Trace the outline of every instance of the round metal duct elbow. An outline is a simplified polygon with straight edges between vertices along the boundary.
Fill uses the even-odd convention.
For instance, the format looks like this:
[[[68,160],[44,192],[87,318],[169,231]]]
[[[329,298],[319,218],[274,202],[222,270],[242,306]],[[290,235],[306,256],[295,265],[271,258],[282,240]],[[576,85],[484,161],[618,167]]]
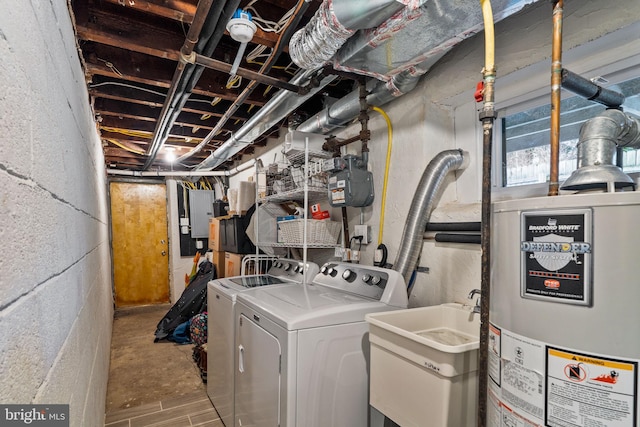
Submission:
[[[464,156],[461,149],[444,151],[435,156],[428,165],[423,173],[410,208],[401,239],[401,245],[393,268],[401,274],[408,284],[412,274],[416,267],[422,248],[424,231],[446,175],[451,171],[461,168],[464,162]]]
[[[640,147],[640,123],[637,118],[630,116],[619,110],[610,109],[597,116],[585,122],[581,129],[578,144],[578,167],[566,181],[561,186],[561,190],[582,190],[602,188],[606,189],[610,186],[617,188],[635,186],[635,182],[615,164],[616,148],[621,147],[629,147],[636,148]]]

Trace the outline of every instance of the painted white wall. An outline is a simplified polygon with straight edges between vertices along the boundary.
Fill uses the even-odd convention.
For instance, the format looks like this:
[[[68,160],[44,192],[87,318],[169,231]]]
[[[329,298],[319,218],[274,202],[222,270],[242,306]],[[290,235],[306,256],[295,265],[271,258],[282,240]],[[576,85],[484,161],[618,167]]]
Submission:
[[[472,100],[476,83],[482,79],[481,70],[484,64],[484,39],[482,33],[461,44],[434,67],[411,93],[383,107],[391,119],[394,131],[393,148],[387,197],[383,240],[389,250],[389,263],[395,261],[408,211],[417,185],[426,166],[436,154],[444,150],[459,148],[468,153],[470,161],[468,168],[450,175],[443,186],[443,192],[431,217],[431,221],[480,221],[482,145],[481,132],[476,103]],[[536,91],[547,96],[549,79],[552,23],[551,6],[547,1],[538,3],[496,25],[496,61],[498,72],[496,87],[496,100],[498,108],[518,97],[528,97]],[[604,44],[606,51],[623,50],[627,47],[603,38],[626,26],[628,34],[618,39],[636,43],[638,37],[637,23],[640,19],[637,0],[621,0],[612,5],[593,0],[566,0],[565,7],[563,48],[568,61],[565,65],[577,72],[604,65],[611,55],[585,57],[584,53],[596,44]],[[480,287],[480,245],[439,243],[426,239],[419,264],[429,268],[429,273],[419,273],[410,295],[410,306],[424,306],[454,301],[467,302],[466,296],[471,289]],[[374,172],[376,197],[373,205],[364,209],[364,221],[372,227],[373,244],[363,247],[362,263],[372,265],[378,235],[383,177],[387,146],[386,123],[378,113],[371,113],[370,169]],[[337,136],[344,138],[356,135],[360,131],[359,123],[344,128]],[[361,209],[348,208],[349,225],[359,224]],[[351,153],[360,153],[360,143],[354,143],[342,150]],[[280,146],[262,157],[268,165]],[[232,187],[239,179],[246,179],[248,173],[231,178]]]
[[[481,78],[484,56],[484,41],[482,33],[464,42],[448,55],[425,76],[413,92],[383,107],[390,117],[394,128],[394,141],[384,227],[384,242],[389,249],[390,262],[394,262],[408,211],[418,182],[429,161],[438,153],[446,149],[460,148],[470,154],[470,165],[466,170],[456,172],[456,181],[450,176],[445,184],[443,193],[431,217],[431,221],[479,221],[481,192],[481,129],[473,96],[476,84]],[[496,29],[496,61],[498,72],[496,99],[498,103],[506,101],[500,92],[502,77],[510,86],[530,85],[532,79],[539,79],[538,71],[542,62],[543,87],[549,80],[552,20],[550,3],[540,2],[526,10],[497,24]],[[466,296],[471,289],[480,287],[480,245],[445,244],[426,240],[419,265],[429,267],[429,273],[419,273],[410,295],[410,306],[422,306],[454,301],[466,302]],[[595,1],[568,0],[564,7],[564,50],[570,53],[599,38],[638,21],[640,16],[636,0],[617,1],[614,7]],[[375,177],[376,199],[373,205],[365,210],[365,222],[371,225],[375,242],[378,233],[382,183],[386,150],[386,125],[378,114],[372,113],[370,150],[371,168]],[[367,246],[363,258],[364,263],[371,264],[376,243]],[[359,125],[352,125],[337,136],[349,137],[359,131]],[[350,209],[350,224],[359,223],[359,210]],[[637,28],[627,35],[627,40],[637,40]],[[518,79],[514,81],[508,76],[519,71]],[[518,95],[526,94],[534,88],[529,88]],[[531,71],[528,75],[525,70],[531,66]]]
[[[79,62],[72,25],[65,1],[24,0],[20,1],[0,0],[0,180],[0,269],[0,403],[69,403],[72,427],[103,424],[113,310],[105,170],[101,146],[89,105],[84,75]]]

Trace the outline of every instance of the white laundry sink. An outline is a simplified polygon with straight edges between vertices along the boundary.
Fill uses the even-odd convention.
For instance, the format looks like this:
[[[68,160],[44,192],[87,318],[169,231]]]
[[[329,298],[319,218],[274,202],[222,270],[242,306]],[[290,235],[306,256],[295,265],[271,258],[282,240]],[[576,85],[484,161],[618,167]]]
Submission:
[[[447,426],[475,426],[477,398],[477,375],[480,321],[479,314],[472,312],[472,307],[459,304],[444,304],[436,306],[369,314],[364,316],[369,324],[371,355],[370,386],[370,404],[401,426],[423,426],[426,419],[430,427]]]

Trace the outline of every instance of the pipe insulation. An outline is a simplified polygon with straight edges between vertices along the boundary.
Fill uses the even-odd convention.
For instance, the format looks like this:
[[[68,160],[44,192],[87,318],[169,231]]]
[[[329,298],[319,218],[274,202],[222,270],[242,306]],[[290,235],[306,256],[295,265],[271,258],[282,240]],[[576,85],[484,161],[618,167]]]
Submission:
[[[587,121],[582,125],[577,146],[578,151],[577,155],[578,161],[577,168],[561,187],[564,190],[578,190],[596,188],[607,188],[610,183],[617,188],[626,186],[635,185],[634,181],[615,164],[616,153],[618,148],[640,148],[640,119],[616,109],[610,109]]]
[[[465,159],[461,149],[443,151],[436,155],[427,166],[420,180],[407,217],[401,240],[401,244],[393,268],[401,274],[408,284],[416,267],[422,248],[424,231],[441,189],[444,180],[449,171],[460,169],[463,165]]]
[[[604,88],[581,76],[563,68],[562,71],[562,87],[585,98],[585,99],[600,103],[610,108],[618,108],[625,102],[625,96],[618,92]]]

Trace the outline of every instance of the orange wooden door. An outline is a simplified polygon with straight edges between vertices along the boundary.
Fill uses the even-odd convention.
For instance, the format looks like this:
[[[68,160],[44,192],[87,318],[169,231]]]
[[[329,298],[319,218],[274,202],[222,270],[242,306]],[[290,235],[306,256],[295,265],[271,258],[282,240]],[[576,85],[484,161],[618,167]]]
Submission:
[[[127,306],[165,303],[169,302],[169,281],[166,186],[158,184],[141,184],[118,182],[111,182],[110,186],[112,243],[115,297],[117,307]]]

